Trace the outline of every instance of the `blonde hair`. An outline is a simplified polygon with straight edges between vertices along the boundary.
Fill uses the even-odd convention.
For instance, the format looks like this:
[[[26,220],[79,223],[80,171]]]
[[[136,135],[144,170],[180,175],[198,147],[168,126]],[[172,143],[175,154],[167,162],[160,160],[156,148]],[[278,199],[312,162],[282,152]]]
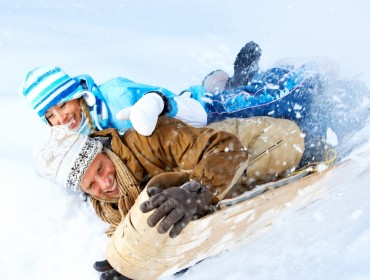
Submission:
[[[95,127],[94,127],[92,119],[88,106],[85,101],[81,96],[79,99],[79,101],[81,112],[85,117],[88,125],[91,131],[91,133],[95,132]]]
[[[103,153],[104,151],[112,161],[115,166],[116,170],[116,175],[120,196],[119,198],[115,199],[106,199],[90,196],[90,199],[95,210],[98,216],[104,221],[110,224],[111,226],[107,232],[106,232],[109,237],[112,236],[118,225],[125,217],[131,208],[134,204],[136,199],[139,195],[141,191],[141,189],[137,181],[128,168],[116,154],[108,149],[104,148]]]

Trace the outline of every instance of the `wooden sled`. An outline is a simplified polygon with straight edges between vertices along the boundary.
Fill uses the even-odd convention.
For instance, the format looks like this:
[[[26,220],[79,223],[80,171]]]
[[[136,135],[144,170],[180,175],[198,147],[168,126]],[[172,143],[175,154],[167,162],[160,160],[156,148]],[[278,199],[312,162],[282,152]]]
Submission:
[[[219,203],[215,212],[200,219],[191,221],[178,237],[169,239],[168,234],[159,234],[156,227],[152,228],[147,225],[147,218],[151,213],[143,214],[138,207],[141,203],[149,198],[146,189],[141,193],[135,204],[116,230],[110,241],[106,250],[106,257],[110,264],[118,271],[127,277],[134,279],[155,279],[172,275],[181,270],[193,265],[202,260],[226,250],[252,241],[268,230],[269,230],[276,215],[280,213],[284,208],[297,206],[302,207],[316,199],[325,188],[325,180],[334,168],[329,167],[323,171],[318,172],[308,168],[294,175],[279,181],[258,186],[252,190],[232,199],[224,200]]]

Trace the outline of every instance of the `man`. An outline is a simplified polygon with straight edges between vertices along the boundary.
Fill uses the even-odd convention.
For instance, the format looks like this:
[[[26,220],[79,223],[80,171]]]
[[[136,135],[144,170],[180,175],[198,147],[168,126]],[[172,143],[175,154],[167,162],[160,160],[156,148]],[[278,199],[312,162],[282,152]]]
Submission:
[[[281,176],[284,172],[292,170],[298,164],[303,152],[303,140],[300,129],[291,121],[274,119],[266,117],[229,120],[216,124],[221,131],[211,128],[194,128],[176,119],[161,116],[155,130],[151,136],[142,136],[134,130],[128,130],[121,137],[114,128],[100,131],[89,137],[76,133],[63,126],[52,127],[50,139],[36,156],[36,165],[41,175],[52,178],[66,187],[75,190],[81,190],[89,195],[98,216],[111,225],[108,235],[112,234],[117,226],[129,211],[135,200],[148,181],[160,177],[156,193],[140,206],[143,212],[155,210],[148,220],[149,226],[154,226],[160,221],[158,228],[159,233],[169,232],[169,237],[176,237],[191,220],[205,215],[210,205],[224,198],[243,175],[247,178],[246,184],[255,182],[265,177],[271,179],[271,176]],[[253,163],[248,167],[248,157]],[[224,130],[229,130],[235,133],[229,133]],[[166,184],[165,190],[161,183]],[[236,135],[240,136],[241,142]]]
[[[167,117],[161,117],[152,136],[142,136],[134,130],[129,130],[122,136],[114,129],[107,129],[96,133],[89,137],[76,134],[63,126],[52,127],[49,140],[36,157],[36,167],[43,176],[51,177],[68,188],[76,191],[81,190],[90,195],[92,201],[100,201],[99,205],[112,205],[114,209],[122,199],[120,206],[124,208],[115,221],[107,220],[106,215],[100,216],[113,226],[118,224],[131,207],[137,196],[151,178],[159,174],[166,173],[167,180],[177,187],[191,180],[193,189],[195,184],[200,187],[206,186],[210,193],[212,204],[224,198],[245,172],[249,183],[261,181],[264,177],[279,176],[292,169],[298,164],[303,152],[303,140],[300,129],[291,121],[262,117],[256,118],[227,120],[213,125],[213,128],[196,128],[189,126],[178,120]],[[178,229],[170,234],[174,238],[182,229]],[[254,160],[247,170],[249,155]],[[184,197],[188,195],[186,187],[183,193]]]

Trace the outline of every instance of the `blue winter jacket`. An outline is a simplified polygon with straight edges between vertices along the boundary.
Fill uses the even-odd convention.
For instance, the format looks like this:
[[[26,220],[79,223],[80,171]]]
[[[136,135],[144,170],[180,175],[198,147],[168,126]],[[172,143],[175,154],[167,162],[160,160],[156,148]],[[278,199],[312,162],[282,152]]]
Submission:
[[[164,88],[137,83],[122,77],[115,77],[100,85],[96,85],[91,76],[87,75],[81,75],[74,78],[84,87],[87,92],[91,92],[94,96],[95,100],[88,102],[91,114],[96,130],[101,130],[107,128],[116,128],[121,134],[133,126],[129,120],[117,120],[115,116],[121,110],[133,105],[144,95],[149,92],[155,91],[161,93],[162,98],[166,101],[163,113],[174,118],[177,112],[177,105],[174,99],[175,94]]]

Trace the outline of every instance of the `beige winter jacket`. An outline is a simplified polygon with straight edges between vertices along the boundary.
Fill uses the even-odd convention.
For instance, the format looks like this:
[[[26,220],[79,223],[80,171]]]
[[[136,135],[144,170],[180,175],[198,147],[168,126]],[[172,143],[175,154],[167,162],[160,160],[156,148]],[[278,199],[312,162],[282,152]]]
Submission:
[[[142,183],[142,187],[154,176],[163,184],[178,185],[190,178],[208,186],[214,195],[214,202],[223,198],[243,176],[245,184],[263,179],[277,177],[298,164],[303,152],[303,140],[300,129],[290,121],[262,117],[246,119],[233,119],[213,124],[205,128],[193,128],[176,119],[165,117],[160,117],[155,131],[150,137],[143,136],[132,130],[127,131],[123,136],[119,136],[116,130],[109,129],[95,133],[94,136],[110,136],[112,140],[112,149],[128,167],[137,180]],[[248,156],[251,162],[248,168]],[[247,169],[246,174],[242,174]]]
[[[226,131],[235,134],[246,148],[247,146],[249,153],[249,163],[246,176],[243,177],[244,183],[249,186],[274,180],[285,176],[289,173],[293,171],[300,161],[304,151],[304,139],[303,134],[299,127],[292,121],[267,117],[253,117],[251,118],[235,118],[226,120],[208,125],[208,127],[218,130]]]

